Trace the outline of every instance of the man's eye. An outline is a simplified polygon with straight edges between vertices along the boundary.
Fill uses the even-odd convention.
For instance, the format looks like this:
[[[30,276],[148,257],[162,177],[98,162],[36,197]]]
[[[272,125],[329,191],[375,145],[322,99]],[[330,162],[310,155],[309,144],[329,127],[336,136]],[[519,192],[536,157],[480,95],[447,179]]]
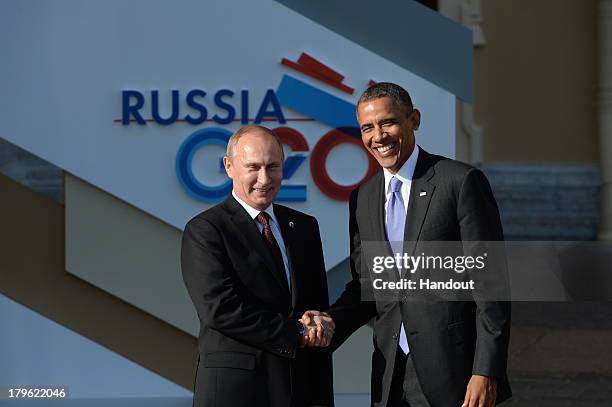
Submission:
[[[372,127],[365,127],[367,128],[362,128],[362,133],[367,133],[371,131],[372,129]]]

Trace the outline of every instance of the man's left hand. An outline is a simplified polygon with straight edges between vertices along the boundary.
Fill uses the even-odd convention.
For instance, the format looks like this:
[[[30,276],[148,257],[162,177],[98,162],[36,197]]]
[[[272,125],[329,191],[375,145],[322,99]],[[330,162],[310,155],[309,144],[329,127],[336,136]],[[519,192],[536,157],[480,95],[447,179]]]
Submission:
[[[461,407],[492,407],[495,405],[496,397],[496,378],[487,376],[473,375],[472,376],[468,384],[464,402]]]

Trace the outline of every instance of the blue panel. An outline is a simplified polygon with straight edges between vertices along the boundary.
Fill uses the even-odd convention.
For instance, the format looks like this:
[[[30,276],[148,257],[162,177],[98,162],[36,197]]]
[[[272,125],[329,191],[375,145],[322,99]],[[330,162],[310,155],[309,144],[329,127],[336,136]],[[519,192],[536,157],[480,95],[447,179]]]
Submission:
[[[294,110],[311,117],[333,128],[346,127],[359,127],[357,122],[355,113],[356,109],[355,105],[323,91],[288,75],[284,75],[278,88],[276,94],[281,105]]]
[[[302,154],[296,154],[286,158],[283,168],[283,179],[290,179],[306,158],[306,155]]]
[[[307,195],[307,189],[305,185],[282,185],[280,190],[276,197],[275,202],[301,202],[306,201]]]

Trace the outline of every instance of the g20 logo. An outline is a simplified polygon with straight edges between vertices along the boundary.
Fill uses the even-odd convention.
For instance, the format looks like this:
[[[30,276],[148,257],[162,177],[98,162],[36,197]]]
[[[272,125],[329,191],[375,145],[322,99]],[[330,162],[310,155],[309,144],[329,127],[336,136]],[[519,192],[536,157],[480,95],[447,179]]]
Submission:
[[[376,172],[378,168],[377,162],[363,147],[358,129],[353,127],[331,129],[319,139],[310,153],[310,170],[312,179],[315,184],[326,196],[339,201],[347,201],[353,189]],[[187,192],[195,199],[207,202],[219,202],[232,192],[231,179],[219,185],[205,185],[196,178],[193,172],[193,156],[201,148],[212,145],[218,145],[225,148],[232,133],[222,128],[204,128],[193,133],[183,142],[177,154],[176,161],[176,173],[180,182]],[[334,147],[345,143],[354,144],[364,151],[368,159],[368,168],[365,176],[359,181],[352,185],[340,185],[332,179],[326,167],[327,157]],[[283,180],[290,180],[306,159],[310,150],[308,142],[300,132],[292,128],[286,127],[278,127],[272,130],[280,139],[282,143],[290,149],[291,153],[286,155],[283,167]],[[305,201],[307,194],[307,185],[282,185],[276,200],[281,201]]]

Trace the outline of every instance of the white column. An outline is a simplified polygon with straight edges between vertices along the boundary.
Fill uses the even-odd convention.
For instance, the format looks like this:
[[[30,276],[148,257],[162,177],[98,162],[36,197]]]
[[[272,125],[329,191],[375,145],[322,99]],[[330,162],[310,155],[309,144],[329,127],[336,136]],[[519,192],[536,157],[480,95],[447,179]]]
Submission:
[[[599,46],[598,59],[598,83],[596,89],[596,93],[601,164],[602,187],[601,192],[601,215],[598,236],[600,240],[612,241],[612,0],[599,0],[597,7],[598,25],[598,42]]]
[[[474,121],[473,105],[457,99],[457,144],[461,143],[464,147],[461,151],[467,151],[467,156],[461,156],[456,158],[475,165],[483,163],[484,147],[484,130]],[[481,0],[438,0],[438,8],[440,13],[472,30],[473,36],[473,48],[484,47],[487,43],[481,25],[483,20],[481,9]]]

